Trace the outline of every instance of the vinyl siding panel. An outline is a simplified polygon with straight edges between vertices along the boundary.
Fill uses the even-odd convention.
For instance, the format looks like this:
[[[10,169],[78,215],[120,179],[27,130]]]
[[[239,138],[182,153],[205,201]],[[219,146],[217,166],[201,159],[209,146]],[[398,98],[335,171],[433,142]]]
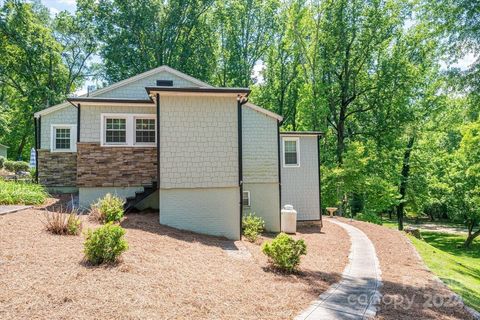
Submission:
[[[51,124],[77,124],[77,108],[72,106],[68,106],[64,108],[48,114],[41,117],[41,139],[39,149],[50,149],[51,144]]]

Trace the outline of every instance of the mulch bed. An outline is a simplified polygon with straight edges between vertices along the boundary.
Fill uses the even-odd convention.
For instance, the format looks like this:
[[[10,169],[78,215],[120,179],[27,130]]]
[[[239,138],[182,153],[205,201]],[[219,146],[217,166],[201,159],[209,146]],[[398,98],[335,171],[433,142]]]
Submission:
[[[351,222],[347,219],[341,220],[351,224],[362,230],[373,241],[381,266],[383,285],[381,289],[383,296],[380,306],[380,310],[377,315],[377,319],[473,319],[453,297],[452,293],[446,286],[439,282],[431,272],[427,270],[417,254],[415,249],[406,236],[401,232],[369,223],[356,221]]]
[[[331,284],[338,281],[347,262],[350,245],[348,235],[338,226],[326,222],[321,234],[315,226],[303,227],[297,237],[306,239],[309,253],[304,257],[299,274],[287,275],[271,271],[259,245],[241,241],[236,242],[181,231],[159,225],[157,214],[131,214],[121,224],[127,231],[126,237],[130,248],[122,257],[122,261],[116,265],[96,267],[88,266],[83,260],[83,236],[58,236],[47,233],[42,227],[43,211],[30,209],[21,212],[0,216],[0,319],[31,319],[35,318],[56,319],[91,319],[96,318],[119,319],[290,319],[295,316]],[[225,248],[242,247],[250,252],[249,257],[240,259],[227,254]],[[99,225],[82,217],[85,227],[94,228]]]

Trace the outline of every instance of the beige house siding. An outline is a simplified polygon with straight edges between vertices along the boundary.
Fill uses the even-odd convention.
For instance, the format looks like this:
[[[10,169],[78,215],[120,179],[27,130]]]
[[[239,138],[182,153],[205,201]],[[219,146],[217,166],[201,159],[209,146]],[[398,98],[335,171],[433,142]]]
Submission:
[[[77,108],[72,106],[68,106],[64,108],[51,113],[41,117],[41,144],[38,149],[50,149],[51,143],[51,124],[58,124],[60,125],[65,124],[77,124]]]
[[[155,114],[156,112],[155,106],[153,103],[152,106],[136,106],[134,105],[130,106],[100,105],[102,106],[85,105],[81,106],[81,116],[80,127],[81,142],[93,142],[100,143],[101,137],[101,113],[122,114]]]
[[[163,71],[150,76],[140,80],[125,85],[107,92],[99,94],[92,94],[97,97],[108,98],[121,98],[144,99],[149,99],[148,95],[144,87],[152,86],[156,86],[156,80],[173,80],[173,87],[198,87],[198,85],[191,82],[187,80],[181,78],[173,74]]]
[[[298,214],[297,220],[316,220],[320,219],[319,197],[318,152],[317,136],[297,136],[299,139],[299,149],[300,167],[283,167],[283,143],[281,143],[281,156],[282,166],[281,170],[282,182],[282,207],[287,204],[293,205]],[[293,138],[292,134],[286,137]]]
[[[243,171],[244,191],[249,191],[251,200],[250,206],[244,206],[243,213],[246,214],[253,212],[265,220],[266,230],[274,232],[280,231],[280,219],[278,165],[277,120],[244,106],[242,111],[243,137]]]
[[[237,110],[235,97],[188,96],[190,97],[170,96],[160,98],[160,154],[161,188],[213,188],[238,186],[238,155],[237,132]]]

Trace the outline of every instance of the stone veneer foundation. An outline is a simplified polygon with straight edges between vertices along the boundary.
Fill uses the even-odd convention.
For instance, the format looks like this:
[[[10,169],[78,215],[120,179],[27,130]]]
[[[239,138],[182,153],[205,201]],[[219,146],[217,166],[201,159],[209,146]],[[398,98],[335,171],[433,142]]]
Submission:
[[[83,143],[77,143],[78,162],[77,160],[77,187],[126,187],[139,186],[152,183],[156,178],[157,167],[156,162],[156,147],[103,147],[98,143]]]
[[[72,187],[76,186],[77,166],[77,154],[73,152],[51,152],[47,150],[38,149],[38,175],[39,183],[48,187]]]

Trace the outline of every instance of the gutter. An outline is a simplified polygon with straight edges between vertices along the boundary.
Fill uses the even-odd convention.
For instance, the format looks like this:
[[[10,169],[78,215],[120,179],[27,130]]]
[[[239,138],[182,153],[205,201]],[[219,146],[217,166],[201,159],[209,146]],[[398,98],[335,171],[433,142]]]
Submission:
[[[279,230],[281,231],[281,219],[282,199],[282,194],[281,173],[281,154],[280,147],[281,145],[280,128],[283,122],[283,120],[277,120],[277,150],[278,170],[278,174],[279,194]]]
[[[38,155],[38,150],[40,143],[41,145],[40,136],[40,126],[41,116],[37,117],[39,118],[34,117],[34,121],[35,139],[35,159],[36,157],[35,166],[35,181],[38,185],[38,164],[39,160]]]
[[[323,228],[322,211],[322,201],[321,182],[321,153],[320,149],[321,135],[318,135],[317,138],[317,150],[318,170],[318,182],[319,202],[319,218],[321,222],[321,228]]]
[[[237,97],[237,115],[238,137],[238,165],[239,187],[240,208],[239,217],[239,226],[240,230],[239,236],[241,240],[242,230],[243,204],[243,140],[242,133],[243,135],[242,126],[242,106],[248,102],[248,93],[244,97],[239,94]]]
[[[157,155],[156,153],[157,161],[157,183],[156,188],[158,191],[158,199],[159,221],[160,223],[160,176],[161,172],[160,165],[160,96],[158,92],[156,95],[156,135],[157,135],[156,139]]]

